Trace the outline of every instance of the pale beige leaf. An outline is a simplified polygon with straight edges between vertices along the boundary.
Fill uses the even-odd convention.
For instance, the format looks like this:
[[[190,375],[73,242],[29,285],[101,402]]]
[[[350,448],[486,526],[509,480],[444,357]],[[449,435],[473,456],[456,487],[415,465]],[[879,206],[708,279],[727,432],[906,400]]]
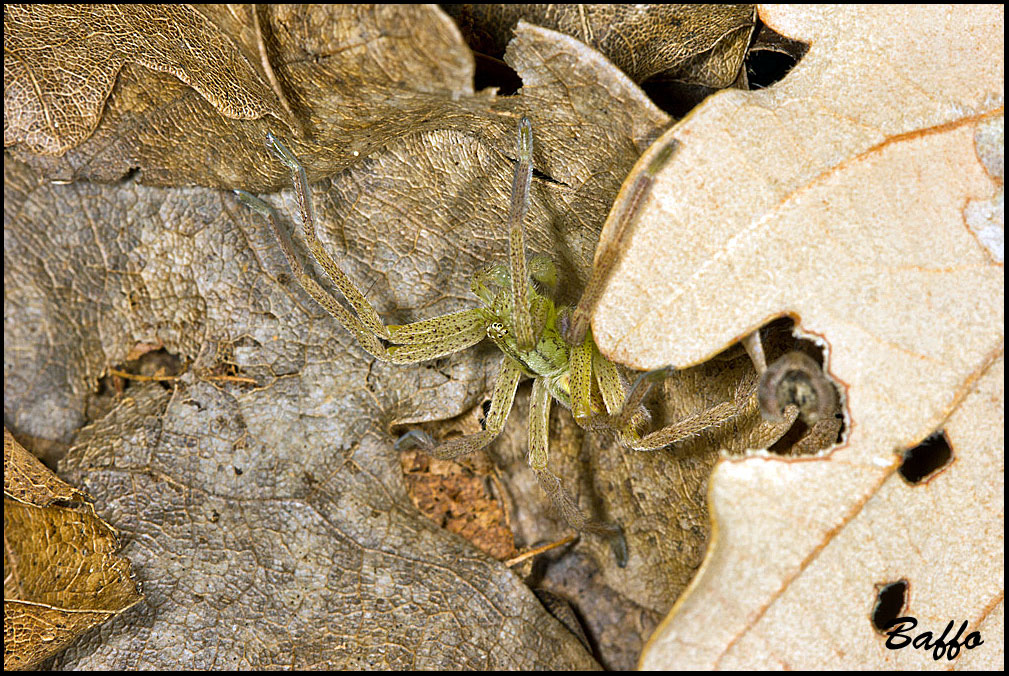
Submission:
[[[1004,599],[1002,480],[1004,469],[1004,362],[999,358],[943,427],[956,460],[927,482],[911,485],[894,472],[852,468],[848,452],[838,452],[823,461],[788,463],[761,456],[719,463],[710,481],[709,504],[716,529],[703,569],[644,651],[642,667],[835,669],[845,667],[919,669],[950,665],[948,659],[934,660],[932,651],[885,648],[885,635],[875,632],[871,620],[878,585],[902,579],[909,582],[908,603],[899,614],[919,620],[912,637],[926,630],[938,637],[951,619],[955,630],[966,619],[970,631],[979,631],[984,644],[970,651],[960,648],[958,667],[1002,669]]]
[[[1004,347],[1004,278],[1001,223],[1004,9],[931,7],[763,8],[760,15],[775,31],[811,43],[807,56],[785,80],[768,90],[717,94],[670,132],[682,146],[662,176],[594,319],[595,336],[605,352],[639,368],[698,363],[774,317],[791,314],[804,332],[820,337],[828,351],[828,371],[840,384],[849,409],[846,445],[823,459],[800,461],[754,457],[719,466],[710,489],[717,534],[702,570],[643,658],[644,667],[869,667],[934,665],[929,656],[888,652],[869,621],[877,584],[899,573],[910,580],[909,614],[917,613],[922,626],[939,634],[948,620],[967,620],[984,634],[989,657],[971,656],[978,664],[1002,661],[1000,622],[1002,597],[1002,355]],[[944,428],[955,458],[931,483],[907,486],[893,476],[898,452]]]

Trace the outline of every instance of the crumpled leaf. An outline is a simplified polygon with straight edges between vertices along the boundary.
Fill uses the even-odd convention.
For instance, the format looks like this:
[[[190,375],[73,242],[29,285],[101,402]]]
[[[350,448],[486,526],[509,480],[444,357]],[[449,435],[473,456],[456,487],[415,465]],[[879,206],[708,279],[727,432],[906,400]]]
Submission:
[[[739,76],[749,39],[754,26],[754,11],[752,5],[738,5],[608,4],[604,5],[576,4],[543,5],[539,4],[508,5],[493,4],[447,5],[445,10],[458,21],[471,47],[477,52],[500,55],[511,38],[514,27],[520,20],[556,30],[576,38],[601,52],[638,84],[658,75],[664,79],[716,88],[730,87]]]
[[[4,427],[4,619],[5,669],[31,669],[60,651],[92,628],[109,620],[141,600],[127,560],[115,555],[119,546],[114,530],[95,515],[89,503],[83,507],[62,506],[55,503],[71,501],[80,504],[88,495],[59,479],[20,445]]]
[[[720,464],[711,481],[710,502],[717,533],[698,577],[654,638],[641,663],[646,667],[850,667],[853,654],[864,667],[900,666],[917,668],[934,662],[920,651],[889,652],[869,621],[878,584],[906,574],[912,589],[907,610],[938,635],[949,620],[967,620],[991,641],[978,664],[1001,663],[1001,627],[1003,580],[992,564],[1003,550],[1001,440],[1004,274],[1002,260],[1003,8],[876,8],[762,8],[760,17],[779,33],[811,43],[806,59],[779,84],[764,91],[717,94],[668,135],[680,139],[680,150],[657,181],[653,196],[594,318],[595,335],[604,352],[639,367],[697,363],[776,316],[788,314],[829,348],[827,370],[840,383],[848,403],[849,429],[846,445],[820,460],[793,462],[760,456]],[[910,488],[892,476],[903,451],[940,429],[945,431],[956,459],[933,480]]]
[[[129,64],[122,68],[94,134],[59,158],[37,156],[14,146],[15,155],[53,180],[116,180],[136,168],[140,182],[157,185],[199,185],[255,191],[275,190],[288,185],[289,177],[262,144],[268,130],[285,137],[308,169],[311,180],[339,172],[382,151],[386,144],[419,132],[452,129],[466,133],[481,130],[495,146],[513,135],[510,126],[498,120],[491,131],[482,131],[490,99],[473,95],[473,58],[450,19],[429,5],[203,6],[198,21],[218,30],[229,59],[238,63],[260,56],[255,73],[229,67],[229,78],[241,77],[225,94],[234,98],[241,91],[262,91],[270,109],[250,119],[222,115],[199,91],[172,75]],[[216,80],[226,78],[216,63],[204,63]],[[69,49],[90,50],[89,42],[68,41]],[[294,122],[281,110],[281,101],[296,110]],[[262,63],[272,64],[267,74]]]
[[[110,413],[77,435],[63,466],[69,475],[81,477],[131,535],[127,546],[148,591],[139,622],[113,625],[107,634],[64,654],[62,665],[80,667],[338,666],[588,667],[594,664],[576,639],[551,618],[517,577],[420,516],[408,501],[390,428],[406,421],[451,417],[479,403],[497,366],[492,350],[478,349],[412,368],[375,363],[294,283],[266,225],[226,193],[193,188],[159,189],[128,181],[114,186],[47,184],[17,162],[5,162],[8,259],[5,268],[5,314],[39,317],[32,327],[70,327],[53,333],[5,326],[7,416],[22,426],[44,426],[52,436],[73,433],[104,369],[125,359],[137,344],[161,344],[190,368],[171,383],[135,385]],[[523,24],[508,54],[526,82],[520,98],[477,97],[452,103],[478,111],[465,118],[388,121],[374,156],[351,161],[347,148],[302,144],[316,170],[349,162],[349,168],[315,185],[321,238],[390,322],[400,323],[474,305],[468,290],[471,272],[503,256],[516,117],[527,111],[536,126],[536,167],[549,179],[536,179],[528,228],[531,248],[557,258],[570,296],[578,292],[608,206],[635,157],[659,135],[669,119],[597,53],[566,36]],[[63,402],[70,414],[46,423],[26,393],[35,391]],[[292,196],[274,199],[291,228]],[[282,174],[263,156],[252,175]],[[214,379],[225,367],[245,380]],[[317,99],[291,97],[295,111]]]
[[[126,7],[115,5],[4,5],[4,131],[4,147],[23,143],[31,153],[60,156],[90,136],[101,120],[102,110],[125,64],[138,65],[150,71],[171,74],[205,100],[218,114],[231,119],[255,119],[268,115],[287,121],[278,98],[260,79],[232,41],[199,12],[187,6],[157,5]]]

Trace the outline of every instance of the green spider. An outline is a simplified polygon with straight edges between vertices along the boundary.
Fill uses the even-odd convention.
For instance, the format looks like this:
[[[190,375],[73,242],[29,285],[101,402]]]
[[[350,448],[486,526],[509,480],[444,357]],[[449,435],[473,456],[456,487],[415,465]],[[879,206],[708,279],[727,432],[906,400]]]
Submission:
[[[642,403],[652,384],[668,373],[667,368],[641,374],[630,389],[619,368],[599,351],[590,334],[589,319],[630,225],[634,221],[656,175],[675,150],[675,141],[661,149],[628,187],[627,195],[609,216],[606,232],[614,233],[603,242],[588,285],[576,308],[557,306],[546,292],[556,286],[557,270],[547,257],[537,256],[527,261],[523,223],[529,206],[533,147],[532,124],[523,116],[518,127],[518,157],[511,192],[509,221],[509,265],[495,265],[477,274],[470,287],[483,306],[405,325],[384,325],[377,312],[324,249],[315,235],[316,221],[305,170],[291,151],[274,134],[267,135],[266,146],[292,172],[294,189],[309,250],[349,304],[350,310],[309,276],[297,258],[288,233],[281,228],[272,207],[247,192],[235,190],[242,202],[267,218],[299,283],[318,303],[356,337],[365,350],[379,360],[402,364],[422,362],[457,352],[488,338],[506,355],[495,383],[484,430],[435,445],[423,434],[405,434],[421,444],[430,455],[447,460],[485,448],[500,434],[511,409],[519,381],[528,376],[534,379],[531,397],[528,461],[538,481],[570,525],[577,530],[599,534],[609,538],[620,566],[627,564],[627,548],[620,526],[589,518],[548,467],[548,423],[552,399],[571,410],[577,424],[586,429],[613,429],[622,445],[641,451],[658,450],[736,417],[744,406],[739,402],[727,402],[653,432],[642,434],[650,418]]]

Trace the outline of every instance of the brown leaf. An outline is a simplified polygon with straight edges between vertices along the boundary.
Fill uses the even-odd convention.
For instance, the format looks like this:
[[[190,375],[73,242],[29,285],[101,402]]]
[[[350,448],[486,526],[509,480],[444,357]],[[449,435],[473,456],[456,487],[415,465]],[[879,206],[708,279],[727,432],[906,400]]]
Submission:
[[[511,5],[475,4],[446,6],[446,11],[455,18],[473,50],[496,56],[502,53],[520,20],[567,34],[600,51],[633,80],[639,84],[654,76],[721,89],[732,85],[739,75],[754,22],[754,7],[745,5],[637,5],[623,4]]]
[[[5,669],[30,669],[62,650],[89,630],[130,608],[142,598],[132,577],[129,561],[114,554],[120,547],[113,529],[94,514],[90,505],[75,508],[56,506],[54,502],[87,499],[86,494],[65,484],[24,450],[5,427],[4,570],[4,617]]]
[[[119,632],[71,649],[60,660],[69,666],[205,668],[236,660],[239,666],[588,668],[595,663],[511,572],[420,516],[408,498],[389,427],[398,422],[454,416],[478,404],[497,365],[491,351],[478,349],[412,368],[376,363],[292,281],[279,249],[262,220],[225,193],[195,188],[152,188],[130,181],[106,187],[90,184],[52,185],[16,161],[5,162],[8,259],[4,285],[8,313],[39,318],[33,323],[5,328],[7,418],[41,436],[73,436],[106,368],[121,363],[139,343],[159,343],[190,370],[172,382],[132,384],[110,413],[78,433],[62,467],[106,503],[130,502],[115,518],[127,531],[149,599],[138,611],[145,633]],[[572,296],[587,272],[598,230],[628,168],[670,120],[599,54],[566,36],[523,24],[508,55],[527,82],[520,97],[466,96],[439,84],[435,93],[351,81],[346,87],[392,98],[384,113],[350,105],[326,87],[305,87],[289,99],[295,110],[351,110],[318,118],[317,138],[339,138],[354,125],[372,156],[355,158],[346,146],[291,141],[320,176],[343,169],[314,185],[322,240],[389,322],[401,323],[475,305],[468,291],[472,271],[503,257],[515,126],[520,110],[534,119],[538,171],[527,228],[532,250],[555,255]],[[204,126],[186,145],[179,137],[150,136],[151,153],[209,153],[241,179],[227,187],[288,182],[248,132],[255,154],[230,153],[227,138]],[[396,8],[358,11],[350,27],[366,35],[399,35],[414,28]],[[319,59],[328,68],[370,65],[365,42]],[[273,66],[283,82],[315,69],[311,43],[302,59]],[[281,208],[285,227],[295,227],[290,192],[268,198]],[[211,378],[222,362],[255,385]],[[61,416],[47,415],[46,400],[61,402]],[[378,38],[374,43],[410,47],[405,40]],[[298,31],[288,39],[309,39],[316,32]],[[433,109],[466,112],[427,117]],[[266,23],[268,37],[286,26]],[[413,114],[397,102],[414,100]],[[541,494],[533,506],[546,510]]]
[[[382,152],[385,146],[421,132],[449,129],[470,133],[485,126],[490,98],[472,95],[473,59],[450,19],[431,6],[278,6],[253,9],[252,5],[208,8],[195,20],[219,32],[237,63],[260,55],[258,72],[210,61],[201,63],[206,78],[227,81],[241,75],[243,88],[258,92],[263,114],[241,117],[224,114],[182,78],[129,64],[121,69],[95,132],[60,158],[39,157],[19,149],[16,155],[51,179],[111,181],[136,168],[141,182],[157,185],[203,185],[228,189],[275,190],[290,183],[288,174],[263,147],[268,130],[286,137],[313,179],[337,173]],[[511,137],[511,125],[498,120],[491,142]],[[83,37],[67,41],[68,49],[88,50]],[[281,100],[292,109],[294,117],[281,112]],[[137,12],[137,7],[123,7],[117,13]],[[253,30],[255,17],[261,30]]]
[[[136,65],[153,72],[170,74],[193,90],[220,115],[233,119],[257,119],[269,114],[281,120],[287,120],[275,95],[265,86],[232,41],[196,10],[183,6],[49,5],[37,6],[5,5],[4,20],[5,147],[22,143],[33,153],[59,156],[77,146],[94,132],[115,82],[126,64]]]

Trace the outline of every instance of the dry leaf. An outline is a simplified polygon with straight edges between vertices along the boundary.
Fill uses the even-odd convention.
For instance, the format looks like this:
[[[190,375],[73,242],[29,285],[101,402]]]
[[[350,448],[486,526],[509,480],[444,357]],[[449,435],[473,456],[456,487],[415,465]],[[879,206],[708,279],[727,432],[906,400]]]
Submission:
[[[690,664],[729,669],[755,667],[828,669],[846,666],[910,669],[934,668],[954,664],[959,668],[1002,670],[1004,661],[1003,542],[1004,361],[993,363],[942,426],[955,460],[926,482],[913,485],[891,470],[848,466],[855,454],[850,446],[821,462],[785,465],[762,458],[722,463],[711,476],[710,504],[717,531],[701,573],[653,638],[642,658],[642,668]],[[951,620],[954,624],[951,637],[966,620],[969,632],[979,631],[984,645],[935,660],[936,651],[907,648],[896,651],[885,648],[886,635],[874,630],[872,616],[880,586],[906,579],[907,599],[896,616],[913,616],[919,622],[911,637],[930,630],[936,639]],[[773,507],[767,504],[767,495],[775,496]]]
[[[738,78],[754,23],[753,5],[642,5],[620,4],[592,5],[578,4],[540,5],[534,4],[512,5],[476,4],[446,6],[446,11],[457,20],[474,51],[494,55],[501,54],[512,37],[514,28],[520,20],[555,30],[576,38],[601,52],[638,84],[654,77],[717,88],[729,87]]]
[[[4,494],[15,500],[28,504],[45,507],[57,502],[84,501],[88,499],[86,494],[61,480],[16,441],[11,433],[5,427],[4,432]]]
[[[61,481],[21,446],[5,427],[4,490],[4,619],[5,669],[30,669],[62,650],[90,629],[116,616],[139,601],[141,596],[131,575],[129,561],[114,554],[119,546],[114,530],[93,513],[90,505],[76,507],[58,506],[57,502],[81,502],[87,495]]]
[[[293,282],[267,227],[228,193],[194,188],[158,189],[130,180],[114,185],[50,185],[19,162],[5,162],[8,264],[5,268],[5,310],[36,321],[5,327],[7,418],[47,439],[73,436],[106,367],[122,363],[139,344],[161,344],[190,368],[179,380],[131,386],[111,412],[77,434],[61,468],[87,485],[125,529],[148,597],[135,624],[71,649],[60,658],[62,666],[136,668],[314,666],[589,668],[595,662],[511,572],[423,518],[409,502],[390,428],[403,421],[451,417],[480,403],[497,363],[490,350],[476,350],[412,368],[375,363]],[[507,54],[526,82],[521,96],[509,99],[459,92],[439,82],[436,92],[352,82],[337,95],[312,80],[373,64],[365,47],[405,46],[409,40],[382,39],[340,51],[342,35],[321,34],[324,43],[294,51],[295,40],[317,36],[271,20],[263,24],[273,68],[287,85],[295,114],[317,125],[315,140],[292,141],[314,169],[321,238],[390,322],[408,321],[474,305],[468,290],[471,272],[503,256],[516,117],[526,111],[535,123],[537,178],[528,226],[531,249],[557,257],[573,295],[587,270],[598,230],[627,170],[670,120],[598,53],[564,35],[522,24]],[[174,170],[167,159],[180,160],[176,181],[188,181],[202,152],[216,162],[206,181],[216,185],[231,172],[242,180],[227,187],[287,184],[282,172],[262,151],[255,119],[231,137],[216,126],[220,119],[183,85],[174,84],[180,108],[150,103],[149,127],[113,120],[119,92],[127,98],[144,89],[127,75],[118,80],[98,132],[79,149],[94,153],[100,138],[147,150],[139,173]],[[395,37],[415,28],[401,12],[427,13],[426,25],[452,25],[433,8],[323,9],[318,12],[348,12],[345,28]],[[375,101],[340,97],[357,87],[392,100],[382,119],[356,119]],[[318,139],[346,139],[355,126],[369,155]],[[290,192],[272,199],[292,226]],[[201,115],[199,134],[172,136]],[[225,366],[245,382],[213,379]],[[399,58],[407,76],[422,54]],[[59,402],[60,416],[45,415],[44,401]],[[458,41],[445,55],[469,52]],[[546,510],[543,496],[529,500]]]
[[[135,7],[68,5],[26,6],[5,4],[4,17],[5,147],[23,142],[32,153],[60,156],[81,143],[97,128],[106,100],[125,65],[134,64],[156,72],[169,73],[190,87],[222,116],[234,119],[257,119],[269,114],[281,120],[287,119],[275,94],[257,78],[256,73],[231,40],[195,9],[183,6],[153,5]]]
[[[712,479],[709,499],[718,532],[699,575],[650,644],[641,664],[649,668],[894,666],[917,668],[936,663],[921,651],[887,651],[870,621],[877,585],[904,575],[911,590],[906,612],[938,635],[949,620],[967,621],[985,637],[985,647],[958,656],[965,664],[1002,665],[1002,571],[991,566],[1002,557],[1002,356],[1004,348],[1004,274],[1002,261],[1003,7],[763,8],[760,17],[781,34],[810,43],[809,53],[784,81],[766,91],[717,94],[669,133],[682,147],[658,181],[653,196],[594,319],[597,341],[610,355],[639,367],[696,364],[776,316],[788,314],[829,348],[827,367],[847,395],[849,430],[845,446],[822,459],[795,462],[760,456],[720,464]],[[956,459],[929,483],[907,486],[893,476],[899,452],[940,429],[944,429]]]
[[[74,135],[72,148],[60,157],[35,156],[31,147],[11,146],[13,153],[52,180],[117,180],[136,168],[140,182],[157,185],[203,185],[227,189],[272,190],[288,185],[289,177],[266,150],[262,142],[269,130],[287,138],[314,180],[367,160],[387,145],[419,132],[452,129],[467,132],[487,126],[488,97],[474,97],[472,56],[449,17],[429,6],[247,6],[174,7],[167,11],[184,14],[171,22],[134,19],[141,27],[137,34],[155,43],[167,41],[171,49],[162,58],[184,60],[185,44],[174,33],[193,23],[214,36],[205,38],[202,32],[185,39],[219,43],[221,56],[198,63],[202,79],[223,85],[216,97],[209,95],[173,69],[146,67],[135,61],[122,66],[99,120],[88,119],[90,135],[83,143]],[[76,68],[74,53],[101,53],[94,40],[105,39],[104,31],[73,33],[43,53],[55,52],[50,59]],[[25,130],[43,125],[45,107],[5,105],[6,127]],[[16,21],[5,16],[5,29],[12,36],[7,50],[32,41],[31,29],[39,20]],[[236,116],[230,108],[242,109],[248,92],[259,92],[259,111]],[[511,137],[511,127],[499,120],[488,133],[494,143]],[[38,69],[25,69],[8,74],[15,79],[9,90],[17,91]],[[116,15],[160,11],[126,7],[108,11]],[[79,22],[81,26],[106,25],[102,13]],[[5,141],[5,149],[28,133],[23,130]],[[219,98],[233,103],[223,111],[214,106]],[[83,67],[73,77],[85,80],[91,71]],[[44,11],[33,7],[27,13],[33,17]],[[45,12],[72,11],[58,6]],[[293,107],[294,120],[282,108]]]

